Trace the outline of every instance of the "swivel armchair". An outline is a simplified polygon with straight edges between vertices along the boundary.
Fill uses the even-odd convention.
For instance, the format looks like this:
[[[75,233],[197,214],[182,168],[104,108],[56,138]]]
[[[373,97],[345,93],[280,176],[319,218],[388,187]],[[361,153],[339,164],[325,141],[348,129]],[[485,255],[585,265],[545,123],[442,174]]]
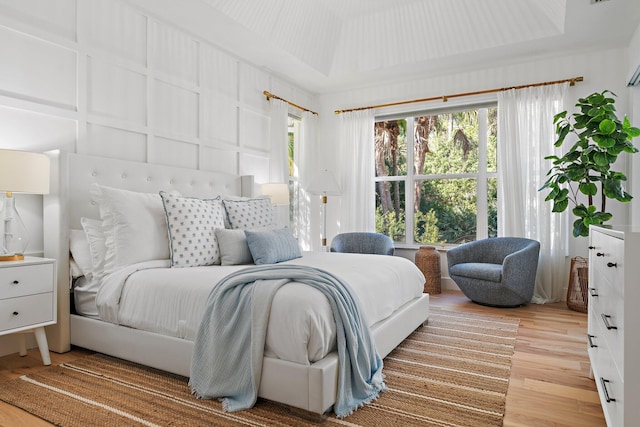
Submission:
[[[532,299],[539,256],[540,245],[538,241],[523,238],[507,237],[485,239],[464,244],[447,251],[447,260],[450,277],[467,297],[473,301],[483,305],[503,307],[515,307],[529,303]]]
[[[387,236],[383,234],[370,232],[352,232],[348,233],[342,233],[335,236],[332,241],[330,247],[330,252],[356,253],[367,254],[393,255],[395,251],[393,241]]]

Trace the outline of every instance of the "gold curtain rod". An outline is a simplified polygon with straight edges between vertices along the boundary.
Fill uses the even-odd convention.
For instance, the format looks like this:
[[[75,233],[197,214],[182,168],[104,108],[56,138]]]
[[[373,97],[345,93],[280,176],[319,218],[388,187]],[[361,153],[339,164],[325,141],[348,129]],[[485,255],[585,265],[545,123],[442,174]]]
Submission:
[[[280,100],[292,106],[301,110],[309,112],[315,115],[318,115],[318,113],[298,105],[278,96],[271,93],[265,90],[263,93],[268,101],[272,98]]]
[[[519,89],[557,84],[569,82],[570,86],[574,86],[576,82],[581,82],[585,79],[581,76],[568,79],[538,83],[516,86],[492,89],[470,92],[426,98],[382,104],[375,105],[366,107],[362,107],[342,110],[335,110],[334,113],[338,114],[355,111],[393,106],[438,100],[442,100],[443,102],[447,102],[451,98],[470,96],[491,93],[504,91],[514,89]]]

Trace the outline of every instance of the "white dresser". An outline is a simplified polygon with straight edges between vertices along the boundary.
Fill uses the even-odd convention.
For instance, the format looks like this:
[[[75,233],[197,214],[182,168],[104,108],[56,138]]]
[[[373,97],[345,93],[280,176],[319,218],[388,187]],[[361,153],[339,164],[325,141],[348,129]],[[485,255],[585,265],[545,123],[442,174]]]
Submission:
[[[637,426],[640,421],[640,227],[613,226],[609,228],[590,226],[589,260],[588,348],[592,371],[608,426]]]
[[[21,355],[26,355],[26,345],[24,333],[34,333],[44,365],[51,364],[44,326],[56,324],[56,311],[57,305],[55,280],[56,276],[54,259],[26,257],[20,261],[8,261],[0,263],[0,335],[19,333]]]

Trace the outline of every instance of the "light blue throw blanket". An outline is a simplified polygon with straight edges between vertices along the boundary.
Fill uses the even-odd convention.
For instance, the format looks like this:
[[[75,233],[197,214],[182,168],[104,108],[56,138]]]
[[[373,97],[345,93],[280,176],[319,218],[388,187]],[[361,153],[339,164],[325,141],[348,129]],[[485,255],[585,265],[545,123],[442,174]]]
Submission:
[[[209,295],[204,314],[196,335],[189,382],[193,394],[200,398],[222,398],[224,411],[235,411],[250,408],[255,404],[260,381],[267,325],[273,296],[280,287],[290,281],[302,282],[320,290],[330,302],[337,328],[337,343],[339,362],[337,401],[333,407],[337,417],[346,417],[359,407],[374,400],[385,387],[382,371],[383,363],[377,352],[369,329],[357,301],[346,283],[324,270],[298,265],[266,265],[244,269],[229,275],[214,287]]]

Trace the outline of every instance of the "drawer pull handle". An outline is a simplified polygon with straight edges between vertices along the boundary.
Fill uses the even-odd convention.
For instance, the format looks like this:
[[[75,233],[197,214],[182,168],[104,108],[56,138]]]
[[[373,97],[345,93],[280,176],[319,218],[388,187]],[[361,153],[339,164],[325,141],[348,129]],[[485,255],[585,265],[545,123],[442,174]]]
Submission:
[[[600,257],[604,257],[605,255],[605,253],[599,252],[598,253],[597,251],[596,256]]]
[[[590,295],[593,297],[597,297],[599,296],[596,288],[589,288]]]
[[[605,379],[602,376],[600,379],[604,395],[605,395],[605,399],[607,403],[614,402],[616,401],[616,399],[609,396],[609,393],[607,387],[607,383],[610,383],[610,381]]]
[[[589,246],[588,249],[591,250],[595,249],[595,246]]]
[[[19,314],[19,312],[15,311],[11,314],[14,316],[18,316]]]
[[[612,325],[609,323],[609,319],[612,317],[609,315],[607,315],[603,313],[604,314],[601,314],[605,327],[609,330],[615,329],[616,330],[618,329],[617,326]]]
[[[14,285],[18,285],[20,282],[17,280],[13,280],[12,283]]]
[[[617,269],[617,263],[613,263],[609,262],[608,261],[607,266],[611,268],[616,267]]]
[[[588,343],[590,348],[595,348],[599,347],[597,345],[593,343],[592,339],[596,337],[593,335],[588,334],[587,336],[588,338]]]

